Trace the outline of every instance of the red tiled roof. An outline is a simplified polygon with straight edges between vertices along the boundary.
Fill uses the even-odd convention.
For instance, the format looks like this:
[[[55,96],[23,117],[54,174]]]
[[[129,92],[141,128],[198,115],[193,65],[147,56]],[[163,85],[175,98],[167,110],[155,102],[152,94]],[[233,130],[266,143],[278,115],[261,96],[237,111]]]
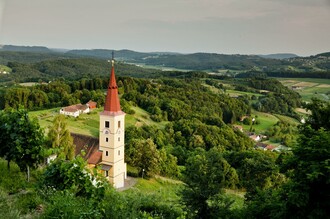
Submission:
[[[88,164],[97,164],[101,162],[102,158],[102,152],[100,151],[95,151],[88,159],[88,161],[87,159]]]
[[[255,146],[266,148],[268,145],[264,143],[260,142],[259,142],[255,144],[257,145]]]
[[[64,107],[64,111],[71,112],[75,112],[79,110],[86,110],[88,108],[87,105],[77,104],[76,105],[72,105],[67,107]]]
[[[270,150],[272,150],[276,148],[276,147],[272,145],[267,145],[269,146],[265,147],[265,149]]]
[[[108,87],[105,104],[104,107],[104,111],[113,112],[120,112],[121,110],[118,94],[118,88],[116,82],[115,76],[114,65],[112,65],[111,73],[110,77],[110,81]]]
[[[101,157],[102,157],[102,153],[99,150],[99,142],[98,138],[96,138],[84,135],[74,133],[70,133],[73,138],[73,142],[75,145],[76,146],[75,151],[75,155],[79,155],[83,157],[88,161],[88,163],[94,164],[98,164],[94,162],[97,162],[100,155],[98,154],[101,153]]]
[[[90,108],[96,108],[97,103],[91,100],[86,104],[88,104]]]

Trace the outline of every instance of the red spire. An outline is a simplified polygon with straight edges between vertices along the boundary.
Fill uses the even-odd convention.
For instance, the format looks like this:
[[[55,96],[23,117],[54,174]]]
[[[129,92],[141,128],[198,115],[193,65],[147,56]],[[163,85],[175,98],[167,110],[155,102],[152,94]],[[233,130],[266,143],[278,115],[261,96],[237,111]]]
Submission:
[[[114,60],[112,60],[112,67],[111,71],[110,80],[108,87],[105,104],[104,107],[104,111],[113,112],[121,112],[120,101],[119,102],[118,92],[118,88],[116,83],[114,67]]]

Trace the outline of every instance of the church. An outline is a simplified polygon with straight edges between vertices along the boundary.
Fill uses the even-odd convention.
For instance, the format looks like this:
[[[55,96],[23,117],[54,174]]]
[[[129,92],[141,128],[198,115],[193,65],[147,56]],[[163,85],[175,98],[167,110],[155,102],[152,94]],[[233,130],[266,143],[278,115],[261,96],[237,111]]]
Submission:
[[[115,77],[114,62],[113,58],[111,62],[112,64],[109,85],[108,85],[104,108],[103,112],[100,113],[99,132],[99,139],[76,134],[72,134],[76,148],[76,154],[82,154],[81,151],[84,151],[84,156],[87,161],[90,168],[99,167],[104,175],[115,188],[119,188],[124,187],[124,182],[127,177],[126,164],[124,160],[124,143],[125,121],[125,114],[121,109],[118,93],[118,89]]]

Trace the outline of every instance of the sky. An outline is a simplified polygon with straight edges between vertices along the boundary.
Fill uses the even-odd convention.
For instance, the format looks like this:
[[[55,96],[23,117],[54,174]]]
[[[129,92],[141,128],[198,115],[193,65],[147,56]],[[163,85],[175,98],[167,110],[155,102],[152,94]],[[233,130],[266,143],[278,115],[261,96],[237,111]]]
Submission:
[[[177,52],[184,53],[207,52],[223,54],[254,54],[293,53],[304,56],[308,56],[330,51],[330,0],[0,0],[0,44],[11,45],[42,46],[53,48],[78,49],[128,49],[143,52]]]

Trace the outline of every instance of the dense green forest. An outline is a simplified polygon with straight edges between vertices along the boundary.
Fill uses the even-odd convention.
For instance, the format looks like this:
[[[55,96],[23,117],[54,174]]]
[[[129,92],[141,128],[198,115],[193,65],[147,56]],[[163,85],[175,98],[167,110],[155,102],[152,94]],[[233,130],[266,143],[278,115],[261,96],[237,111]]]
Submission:
[[[135,114],[133,107],[144,109],[155,123],[166,122],[164,126],[132,126],[125,129],[125,159],[129,167],[128,174],[134,177],[144,176],[148,179],[161,176],[181,181],[174,196],[170,201],[159,195],[140,192],[133,189],[123,192],[117,192],[106,183],[103,177],[98,175],[95,169],[92,174],[86,167],[86,161],[80,156],[74,157],[72,153],[74,146],[65,125],[65,117],[55,117],[47,135],[36,120],[29,117],[28,111],[58,107],[95,100],[101,107],[104,103],[104,93],[108,85],[110,65],[104,60],[66,57],[41,60],[41,53],[35,52],[35,57],[24,61],[12,60],[6,64],[11,70],[10,74],[0,75],[0,80],[7,83],[0,91],[0,168],[2,173],[0,177],[0,218],[49,218],[53,217],[68,218],[265,218],[326,218],[329,214],[329,174],[330,144],[329,131],[330,103],[314,99],[309,103],[302,103],[300,95],[262,73],[236,78],[213,75],[198,71],[186,72],[173,71],[169,72],[143,68],[119,62],[115,66],[122,110],[131,115]],[[244,133],[232,126],[251,114],[253,110],[301,118],[295,111],[295,107],[303,107],[312,111],[305,124],[298,126],[281,121],[265,131],[269,138],[291,147],[291,151],[280,153],[255,149],[255,143]],[[228,194],[227,190],[243,192],[244,204],[235,208],[237,200]],[[53,153],[59,154],[58,159],[46,166],[43,159]],[[231,98],[226,90],[230,88],[246,94]],[[26,81],[38,82],[35,86],[23,87],[16,83]],[[25,54],[16,51],[11,53],[24,59]],[[252,118],[243,121],[252,126]],[[56,136],[66,136],[55,141]]]
[[[8,161],[8,166],[0,159],[0,167],[2,171],[0,183],[0,217],[20,218],[28,216],[46,218],[52,217],[71,218],[218,218],[326,218],[329,213],[329,202],[328,197],[330,193],[328,180],[330,152],[328,146],[330,142],[329,124],[330,104],[316,100],[306,106],[313,111],[305,125],[299,128],[298,142],[291,152],[281,154],[252,150],[248,140],[236,133],[230,132],[226,125],[219,126],[209,126],[196,119],[187,121],[181,120],[167,127],[164,132],[150,127],[135,128],[127,131],[127,162],[139,169],[147,167],[145,177],[153,177],[156,173],[181,179],[186,185],[178,193],[180,200],[168,202],[162,200],[160,196],[150,195],[138,192],[120,193],[109,187],[101,176],[88,174],[85,161],[80,157],[72,159],[61,157],[50,165],[41,167],[37,165],[50,148],[36,120],[31,120],[24,109],[5,111],[0,114],[1,124],[1,142],[0,155]],[[245,190],[245,205],[241,208],[230,208],[235,201],[224,191],[232,188],[241,188]],[[202,139],[195,134],[210,129],[210,134],[217,136],[216,127],[220,128],[219,139],[224,139],[207,147],[203,146]],[[187,158],[183,160],[184,169],[178,169],[175,155],[171,155],[171,149],[177,150],[179,143],[189,148]],[[235,139],[243,141],[238,145],[246,143],[246,147],[236,147],[232,143]],[[27,182],[22,171],[31,171],[31,179]],[[65,148],[59,147],[57,151],[62,153]],[[165,135],[174,135],[180,138],[174,138]],[[92,183],[95,177],[97,185]],[[188,131],[197,133],[192,135]],[[227,147],[225,140],[229,140]]]

